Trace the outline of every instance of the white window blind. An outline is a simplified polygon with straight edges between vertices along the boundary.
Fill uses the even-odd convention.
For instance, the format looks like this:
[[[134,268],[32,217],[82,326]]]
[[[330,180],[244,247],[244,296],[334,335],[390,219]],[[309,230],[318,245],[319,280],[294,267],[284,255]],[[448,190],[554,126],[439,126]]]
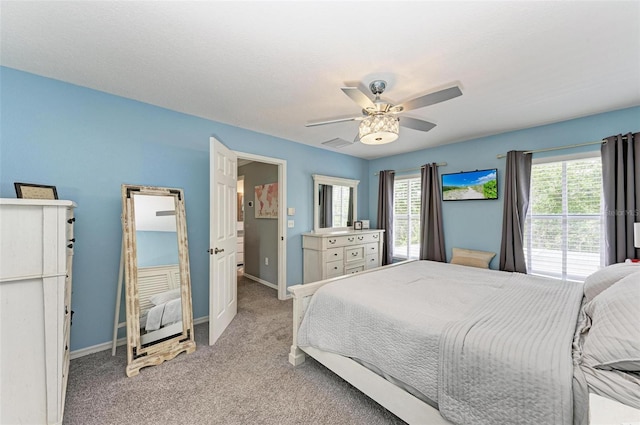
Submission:
[[[333,185],[332,193],[333,227],[346,227],[352,225],[349,219],[350,188],[346,186]]]
[[[394,186],[394,214],[393,219],[394,245],[393,256],[398,258],[409,259],[419,258],[420,242],[420,218],[421,188],[420,177],[403,177],[395,179]]]
[[[600,157],[583,159],[558,161],[532,165],[531,189],[529,209],[525,223],[524,248],[529,273],[571,280],[581,281],[603,265],[603,255],[602,170]]]

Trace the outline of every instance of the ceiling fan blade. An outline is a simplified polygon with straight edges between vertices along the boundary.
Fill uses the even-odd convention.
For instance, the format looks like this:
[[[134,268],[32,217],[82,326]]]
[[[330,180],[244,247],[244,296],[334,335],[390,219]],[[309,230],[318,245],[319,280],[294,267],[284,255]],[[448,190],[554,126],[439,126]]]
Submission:
[[[350,121],[359,120],[361,120],[365,117],[359,116],[352,117],[354,116],[350,117],[343,117],[331,119],[314,121],[310,121],[305,124],[306,127],[310,127],[328,124]]]
[[[365,94],[356,87],[344,87],[340,89],[348,96],[363,109],[375,108],[373,101]]]
[[[436,124],[426,121],[405,116],[401,116],[399,119],[399,125],[409,128],[421,131],[428,131],[434,128]]]
[[[462,95],[461,89],[457,86],[449,88],[425,95],[412,99],[400,105],[404,111],[412,110],[439,103]]]

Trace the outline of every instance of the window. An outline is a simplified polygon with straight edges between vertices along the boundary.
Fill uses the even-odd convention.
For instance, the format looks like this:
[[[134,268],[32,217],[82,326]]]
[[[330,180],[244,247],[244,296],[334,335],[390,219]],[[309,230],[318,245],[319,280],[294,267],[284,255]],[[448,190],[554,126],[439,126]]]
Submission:
[[[346,227],[352,225],[350,217],[351,217],[349,209],[351,202],[351,188],[346,186],[333,185],[332,194],[332,204],[333,216],[332,227]]]
[[[534,163],[532,167],[530,205],[525,223],[524,248],[529,273],[571,280],[583,280],[603,265],[603,231],[604,227],[602,208],[602,170],[600,156],[587,158],[539,163]]]
[[[396,178],[394,184],[394,210],[393,223],[394,241],[393,256],[397,258],[410,259],[416,259],[419,257],[420,243],[420,216],[421,188],[420,177],[406,177]]]

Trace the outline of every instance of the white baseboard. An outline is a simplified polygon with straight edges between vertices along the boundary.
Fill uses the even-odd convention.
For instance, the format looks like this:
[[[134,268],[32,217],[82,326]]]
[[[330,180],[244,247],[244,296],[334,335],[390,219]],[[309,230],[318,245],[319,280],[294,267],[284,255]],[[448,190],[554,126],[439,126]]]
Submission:
[[[277,285],[257,277],[251,275],[246,273],[242,274],[249,279],[262,284],[273,289],[278,290],[278,286]]]
[[[112,340],[107,342],[103,343],[80,349],[76,350],[70,352],[70,358],[71,360],[88,355],[96,353],[101,351],[110,350],[112,347]],[[209,320],[208,316],[202,316],[204,317],[197,318],[193,320],[193,324],[195,325],[207,322]],[[116,341],[116,345],[119,346],[126,345],[126,337],[122,337]]]

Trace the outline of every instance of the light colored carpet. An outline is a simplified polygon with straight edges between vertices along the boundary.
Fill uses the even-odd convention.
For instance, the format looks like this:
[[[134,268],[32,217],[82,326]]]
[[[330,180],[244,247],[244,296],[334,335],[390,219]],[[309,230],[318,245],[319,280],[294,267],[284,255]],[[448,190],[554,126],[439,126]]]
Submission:
[[[195,326],[197,349],[193,354],[182,354],[162,365],[143,368],[137,377],[126,378],[126,350],[124,346],[119,347],[116,356],[112,358],[110,350],[71,360],[64,420],[65,425],[153,424],[403,424],[399,419],[312,359],[294,369],[288,362],[292,331],[292,301],[278,301],[275,290],[246,279],[239,279],[238,289],[239,307],[237,317],[214,346],[208,346],[208,323]]]

